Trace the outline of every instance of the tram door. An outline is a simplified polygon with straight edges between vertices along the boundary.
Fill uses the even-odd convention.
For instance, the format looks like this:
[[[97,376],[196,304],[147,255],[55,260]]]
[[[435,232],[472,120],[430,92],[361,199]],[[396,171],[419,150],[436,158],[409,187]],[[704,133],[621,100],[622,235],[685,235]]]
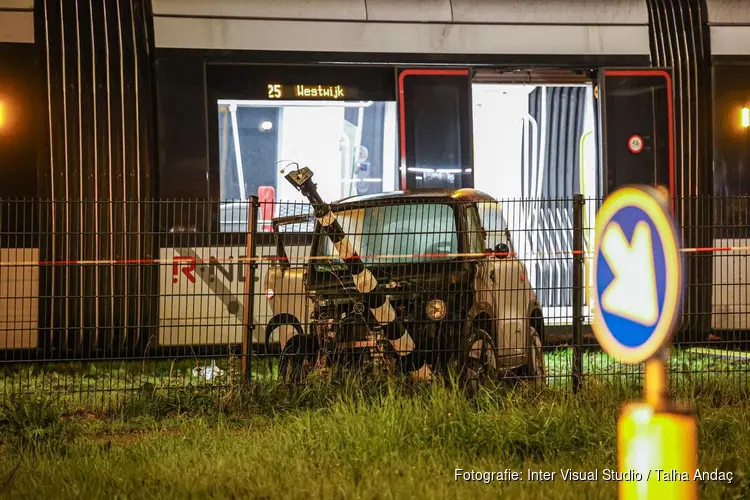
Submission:
[[[644,184],[668,187],[671,194],[675,193],[674,142],[671,75],[667,69],[606,69],[601,72],[599,81],[600,97],[600,115],[602,136],[603,180],[603,192],[605,196],[620,187],[630,184]]]
[[[472,160],[471,83],[468,69],[401,69],[398,76],[400,149],[399,173],[401,189],[441,188],[454,189],[474,187]]]
[[[500,201],[504,224],[510,230],[515,252],[526,265],[529,282],[535,287],[547,324],[564,325],[572,316],[572,261],[567,257],[573,249],[573,197],[580,194],[589,199],[599,196],[598,160],[594,95],[595,82],[590,72],[553,69],[547,70],[499,68],[475,70],[472,76],[472,100],[474,155],[474,182],[477,187]],[[585,233],[585,244],[593,238],[593,234]]]

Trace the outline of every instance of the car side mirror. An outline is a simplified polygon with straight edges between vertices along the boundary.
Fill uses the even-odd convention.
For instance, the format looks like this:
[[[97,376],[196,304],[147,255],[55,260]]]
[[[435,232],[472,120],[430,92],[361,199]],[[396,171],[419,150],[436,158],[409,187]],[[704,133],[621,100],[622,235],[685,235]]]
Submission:
[[[505,243],[498,243],[495,247],[493,251],[495,255],[492,257],[500,259],[505,258],[510,254],[510,250],[509,246]]]

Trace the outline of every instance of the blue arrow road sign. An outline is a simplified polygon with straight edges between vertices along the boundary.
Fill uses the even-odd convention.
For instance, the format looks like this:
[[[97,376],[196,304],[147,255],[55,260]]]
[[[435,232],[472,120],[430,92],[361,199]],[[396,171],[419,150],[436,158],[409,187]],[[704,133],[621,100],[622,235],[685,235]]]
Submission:
[[[682,280],[682,265],[678,234],[665,197],[653,187],[625,187],[612,194],[605,202],[597,215],[594,261],[594,283],[597,309],[593,324],[594,331],[601,345],[611,355],[622,362],[633,363],[642,362],[653,356],[670,338],[680,313]]]

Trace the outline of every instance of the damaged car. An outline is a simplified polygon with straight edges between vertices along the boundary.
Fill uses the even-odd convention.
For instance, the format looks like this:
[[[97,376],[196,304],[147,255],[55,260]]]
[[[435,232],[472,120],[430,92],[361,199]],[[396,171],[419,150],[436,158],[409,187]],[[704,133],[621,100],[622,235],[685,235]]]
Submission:
[[[301,168],[285,176],[311,203],[314,213],[275,219],[273,225],[278,261],[266,273],[265,288],[273,315],[266,329],[266,341],[278,330],[281,349],[278,374],[288,381],[300,381],[314,370],[330,370],[336,367],[368,367],[429,377],[433,373],[446,374],[453,368],[472,386],[511,374],[543,386],[546,376],[543,352],[544,324],[542,309],[528,280],[525,265],[516,257],[499,203],[487,194],[473,189],[445,190],[434,189],[355,196],[330,204],[320,199],[309,168]],[[294,226],[310,228],[312,243],[301,258],[289,255],[284,240]]]

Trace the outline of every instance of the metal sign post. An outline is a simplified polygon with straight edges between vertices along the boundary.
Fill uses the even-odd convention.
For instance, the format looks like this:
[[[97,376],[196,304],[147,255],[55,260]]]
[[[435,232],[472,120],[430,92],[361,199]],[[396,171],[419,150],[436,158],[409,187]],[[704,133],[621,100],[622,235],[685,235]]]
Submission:
[[[255,329],[253,291],[255,279],[255,272],[256,264],[254,260],[257,242],[255,236],[257,234],[258,218],[258,209],[259,201],[258,197],[253,195],[248,198],[248,203],[246,261],[245,302],[243,322],[244,327],[242,349],[242,371],[243,379],[246,383],[250,381],[252,376],[252,370],[251,363],[253,336]]]
[[[598,341],[607,353],[619,361],[632,364],[647,363],[644,390],[645,401],[627,404],[623,409],[618,422],[618,467],[627,479],[619,483],[620,499],[656,499],[677,498],[688,500],[697,498],[697,482],[693,480],[697,467],[697,427],[694,412],[688,408],[678,408],[669,400],[667,385],[667,349],[680,314],[683,270],[678,231],[669,208],[669,200],[661,191],[649,186],[633,186],[619,189],[605,201],[597,216],[594,260],[595,294],[599,311],[592,325]]]

